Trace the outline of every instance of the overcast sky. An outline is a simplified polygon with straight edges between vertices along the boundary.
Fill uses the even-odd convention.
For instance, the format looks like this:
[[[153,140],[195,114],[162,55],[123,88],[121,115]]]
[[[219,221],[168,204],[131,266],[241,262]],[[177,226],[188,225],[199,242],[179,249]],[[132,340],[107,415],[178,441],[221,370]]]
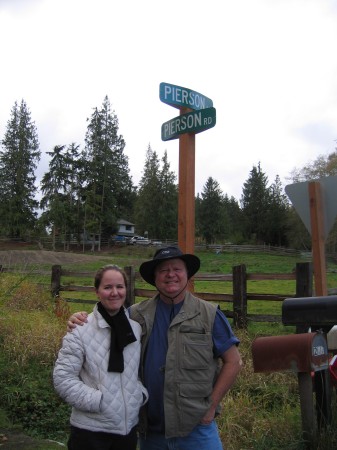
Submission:
[[[83,148],[88,119],[95,107],[100,108],[106,94],[119,120],[119,130],[125,140],[131,175],[135,184],[139,182],[144,165],[146,151],[149,143],[161,159],[166,149],[171,167],[178,175],[179,140],[161,141],[161,124],[179,115],[179,110],[160,102],[159,85],[163,82],[185,87],[203,94],[211,99],[216,110],[216,127],[196,135],[196,192],[201,192],[208,177],[213,177],[219,182],[223,192],[240,200],[243,185],[253,166],[260,163],[271,184],[279,174],[283,185],[290,184],[287,178],[294,167],[301,167],[322,154],[326,155],[335,150],[337,135],[337,2],[332,0],[173,0],[166,2],[159,0],[0,0],[1,69],[0,74],[0,138],[2,140],[14,101],[25,99],[37,128],[42,156],[38,177],[48,170],[47,152],[57,145],[68,145],[74,141]]]

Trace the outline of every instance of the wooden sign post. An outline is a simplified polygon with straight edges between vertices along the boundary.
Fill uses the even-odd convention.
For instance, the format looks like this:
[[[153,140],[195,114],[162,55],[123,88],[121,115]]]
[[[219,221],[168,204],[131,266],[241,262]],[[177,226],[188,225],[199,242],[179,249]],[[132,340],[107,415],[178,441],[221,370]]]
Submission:
[[[323,296],[327,295],[326,265],[325,250],[325,242],[330,230],[335,222],[337,214],[337,203],[336,199],[337,181],[337,176],[331,176],[316,180],[296,183],[286,186],[285,190],[298,214],[311,235],[315,286],[315,295],[319,296]]]
[[[308,183],[310,212],[312,245],[315,291],[315,296],[327,296],[326,264],[325,251],[324,219],[324,214],[320,182],[313,181]]]
[[[180,110],[180,115],[166,122],[162,126],[162,140],[166,141],[179,138],[179,190],[178,213],[178,245],[184,253],[194,253],[195,231],[195,134],[199,133],[215,126],[216,122],[216,112],[212,100],[199,93],[186,88],[165,83],[160,83],[160,100],[165,103],[177,108]]]
[[[320,297],[328,296],[326,269],[325,244],[326,238],[336,219],[337,205],[335,194],[337,187],[337,176],[331,176],[316,181],[304,182],[286,186],[286,191],[293,204],[311,235],[312,247],[312,254],[314,274],[315,296]],[[319,373],[315,373],[314,378],[314,382],[316,397],[316,406],[317,422],[319,427],[323,427],[331,423],[332,412],[331,407],[331,386],[329,372],[328,370],[324,370]],[[325,334],[329,331],[322,327]]]
[[[179,136],[179,177],[178,220],[178,247],[185,253],[194,253],[195,229],[195,133],[186,133]],[[181,114],[185,113],[184,108],[181,109]]]

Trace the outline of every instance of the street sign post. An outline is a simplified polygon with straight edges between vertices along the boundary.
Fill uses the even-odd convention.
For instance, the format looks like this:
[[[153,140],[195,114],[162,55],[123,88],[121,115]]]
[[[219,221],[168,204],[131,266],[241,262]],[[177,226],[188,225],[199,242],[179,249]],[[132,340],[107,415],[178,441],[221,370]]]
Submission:
[[[190,112],[176,117],[162,124],[161,133],[162,140],[166,141],[178,138],[181,134],[188,133],[192,133],[196,134],[206,130],[215,126],[216,122],[216,111],[214,107],[204,109]]]
[[[159,92],[161,101],[180,110],[180,115],[163,124],[161,130],[162,140],[166,141],[179,138],[179,181],[178,214],[178,244],[182,251],[186,253],[194,253],[195,230],[195,134],[199,133],[213,127],[216,123],[216,112],[211,99],[197,92],[183,87],[161,82]],[[193,292],[193,282],[190,282],[190,288]]]
[[[326,264],[325,257],[325,241],[336,219],[337,211],[336,193],[337,187],[337,176],[331,176],[314,181],[308,181],[285,186],[285,191],[289,197],[294,207],[311,235],[315,282],[316,295],[320,296],[327,295]]]

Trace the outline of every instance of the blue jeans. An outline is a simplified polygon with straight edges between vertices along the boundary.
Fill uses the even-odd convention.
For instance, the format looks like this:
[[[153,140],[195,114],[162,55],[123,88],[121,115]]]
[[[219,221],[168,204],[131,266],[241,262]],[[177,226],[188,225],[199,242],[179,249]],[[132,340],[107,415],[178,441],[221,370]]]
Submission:
[[[140,450],[224,450],[220,440],[216,423],[213,420],[210,425],[197,425],[188,436],[166,439],[164,434],[148,433],[145,438],[140,437]]]

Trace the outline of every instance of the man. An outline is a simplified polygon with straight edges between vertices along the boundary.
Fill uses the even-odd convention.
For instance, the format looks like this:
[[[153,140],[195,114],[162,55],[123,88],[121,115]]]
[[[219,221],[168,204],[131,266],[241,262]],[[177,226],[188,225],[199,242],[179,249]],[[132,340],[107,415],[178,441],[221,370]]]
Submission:
[[[237,346],[240,342],[234,335],[228,321],[222,312],[213,305],[192,295],[188,290],[188,281],[200,268],[200,259],[193,254],[183,254],[178,247],[166,247],[157,251],[152,260],[142,263],[139,271],[144,280],[157,288],[158,294],[153,298],[131,306],[130,317],[141,324],[142,336],[141,378],[149,392],[149,401],[140,418],[140,450],[167,450],[171,449],[188,450],[223,450],[215,420],[221,400],[233,384],[240,370],[242,363]],[[73,317],[72,322],[81,323]]]

